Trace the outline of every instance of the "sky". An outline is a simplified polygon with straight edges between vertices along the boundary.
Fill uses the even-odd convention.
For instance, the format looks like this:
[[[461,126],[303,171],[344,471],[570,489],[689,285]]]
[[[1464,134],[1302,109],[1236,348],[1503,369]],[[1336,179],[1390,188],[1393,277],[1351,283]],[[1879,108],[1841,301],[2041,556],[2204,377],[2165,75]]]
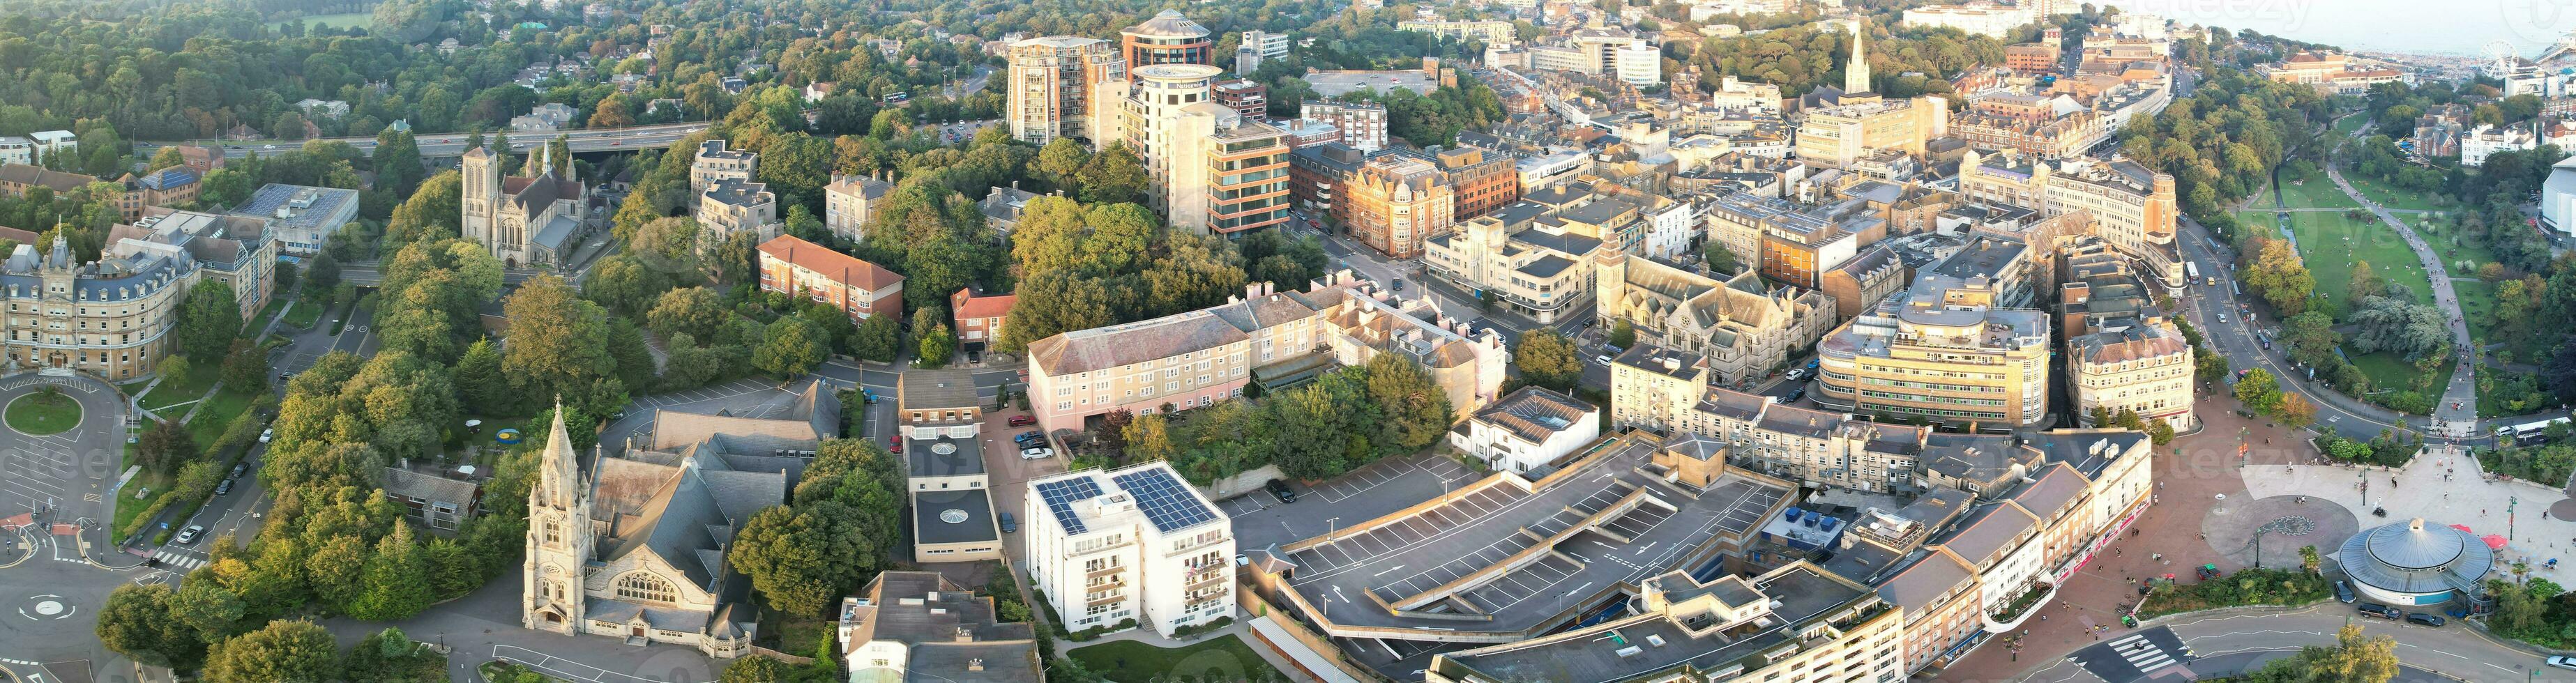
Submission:
[[[2531,58],[2576,27],[2576,0],[2090,0],[2129,11],[2160,15],[2189,24],[2213,25],[2233,30],[2247,28],[2292,39],[2338,46],[2348,50],[2377,50],[2481,56],[2489,43],[2500,39],[2512,43],[2517,54]]]

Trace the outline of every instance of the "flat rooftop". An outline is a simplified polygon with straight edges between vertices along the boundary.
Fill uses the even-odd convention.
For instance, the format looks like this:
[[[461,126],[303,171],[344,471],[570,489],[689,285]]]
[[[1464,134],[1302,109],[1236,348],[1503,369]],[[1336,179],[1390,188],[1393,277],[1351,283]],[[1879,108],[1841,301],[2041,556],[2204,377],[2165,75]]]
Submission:
[[[1319,610],[1326,627],[1421,629],[1427,640],[1506,642],[1528,637],[1597,602],[1602,594],[1673,569],[1716,539],[1746,539],[1792,495],[1790,490],[1733,473],[1698,492],[1645,473],[1656,444],[1638,439],[1605,444],[1608,451],[1555,476],[1539,489],[1526,492],[1497,474],[1458,489],[1434,506],[1362,522],[1332,541],[1307,540],[1282,548],[1295,568],[1287,586]]]
[[[927,544],[947,544],[998,540],[998,531],[987,490],[980,489],[914,491],[912,498],[917,542]]]
[[[1742,626],[1696,635],[1668,613],[1645,613],[1583,629],[1525,641],[1442,655],[1442,666],[1465,667],[1483,679],[1580,683],[1635,680],[1683,666],[1702,672],[1724,671],[1731,662],[1800,645],[1797,634],[1820,619],[1845,613],[1872,593],[1868,588],[1834,576],[1802,562],[1761,577],[1755,586],[1761,595],[1778,603],[1767,617],[1756,622],[1750,630]],[[1686,577],[1675,575],[1656,578],[1663,582],[1687,581]],[[1454,679],[1463,671],[1443,670]],[[1685,586],[1671,589],[1676,594],[1692,588]],[[1819,641],[1829,647],[1835,640]]]
[[[1406,89],[1428,97],[1438,86],[1429,76],[1418,70],[1398,71],[1319,71],[1310,73],[1303,78],[1317,94],[1325,98],[1334,98],[1366,88],[1382,93],[1395,89]]]

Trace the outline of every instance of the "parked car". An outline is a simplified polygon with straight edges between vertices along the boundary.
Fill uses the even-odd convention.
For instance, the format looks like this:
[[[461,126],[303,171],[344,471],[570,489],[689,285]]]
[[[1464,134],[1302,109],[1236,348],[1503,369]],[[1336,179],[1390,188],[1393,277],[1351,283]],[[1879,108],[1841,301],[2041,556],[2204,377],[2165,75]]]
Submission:
[[[273,427],[269,429],[265,429],[257,441],[262,444],[271,443],[274,433]]]
[[[1021,458],[1028,460],[1044,459],[1052,456],[1052,449],[1044,446],[1035,446],[1026,448],[1021,451]]]
[[[998,520],[1000,528],[1003,533],[1015,533],[1018,529],[1018,524],[1013,513],[1005,511],[998,513]]]
[[[2419,613],[2409,613],[2405,616],[2405,620],[2411,623],[2433,627],[2444,626],[2445,620],[2441,615],[2417,612]]]
[[[900,454],[902,447],[902,437],[899,435],[891,435],[887,438],[888,448]]]
[[[220,496],[228,494],[233,484],[234,480],[226,479],[219,481],[214,491],[214,495]]]
[[[187,545],[195,543],[205,533],[205,528],[201,525],[191,525],[178,533],[174,540],[177,544]]]
[[[1293,490],[1283,481],[1274,479],[1265,484],[1265,489],[1283,503],[1293,503],[1297,498],[1297,493]]]
[[[1013,415],[1008,420],[1008,425],[1012,427],[1017,427],[1033,425],[1036,421],[1033,416],[1025,415]]]
[[[2363,614],[2389,619],[2399,619],[2405,614],[2401,611],[2384,605],[2372,603],[2363,603],[2358,605],[2358,611]]]
[[[1786,379],[1790,381],[1799,381],[1804,380],[1807,371],[1803,368],[1791,369],[1786,375]]]
[[[2332,585],[2337,599],[2341,602],[2349,604],[2353,603],[2357,601],[2357,597],[2352,589],[2346,581],[2342,580],[2335,580]]]
[[[1593,361],[1606,366],[1612,364],[1612,357],[1608,355],[1598,355]]]
[[[1032,430],[1015,436],[1015,442],[1024,447],[1032,445],[1042,445],[1046,442],[1043,431]]]
[[[235,464],[227,475],[227,479],[237,479],[246,473],[248,465],[247,461]]]
[[[1783,401],[1783,403],[1794,403],[1804,398],[1807,392],[1805,388],[1801,387],[1792,391]]]
[[[1392,278],[1391,285],[1393,291],[1403,291],[1405,287],[1405,283],[1402,277],[1395,278]]]
[[[2564,656],[2549,656],[2546,661],[2547,665],[2552,667],[2570,670],[2576,670],[2576,657]]]

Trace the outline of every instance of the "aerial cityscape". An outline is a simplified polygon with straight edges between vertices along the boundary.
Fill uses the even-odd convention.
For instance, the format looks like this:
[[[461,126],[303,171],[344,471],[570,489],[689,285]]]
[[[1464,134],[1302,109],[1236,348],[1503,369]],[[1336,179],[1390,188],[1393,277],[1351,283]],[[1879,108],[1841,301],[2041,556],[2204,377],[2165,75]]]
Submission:
[[[681,0],[23,0],[0,9],[0,683],[1740,682],[2576,681],[2576,468],[2576,15],[2547,2],[2230,4],[2044,0],[869,1]]]

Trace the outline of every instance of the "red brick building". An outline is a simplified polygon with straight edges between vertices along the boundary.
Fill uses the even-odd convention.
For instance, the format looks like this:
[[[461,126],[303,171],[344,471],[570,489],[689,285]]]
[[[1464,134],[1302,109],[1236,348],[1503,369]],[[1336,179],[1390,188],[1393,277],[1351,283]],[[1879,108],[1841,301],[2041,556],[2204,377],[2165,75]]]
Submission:
[[[765,291],[802,293],[815,301],[829,304],[850,314],[854,320],[881,314],[901,319],[903,277],[879,266],[792,236],[780,236],[759,245],[760,288]]]
[[[961,350],[972,352],[987,348],[1001,338],[1007,316],[1016,302],[1016,294],[983,295],[971,286],[952,294],[953,328]]]

